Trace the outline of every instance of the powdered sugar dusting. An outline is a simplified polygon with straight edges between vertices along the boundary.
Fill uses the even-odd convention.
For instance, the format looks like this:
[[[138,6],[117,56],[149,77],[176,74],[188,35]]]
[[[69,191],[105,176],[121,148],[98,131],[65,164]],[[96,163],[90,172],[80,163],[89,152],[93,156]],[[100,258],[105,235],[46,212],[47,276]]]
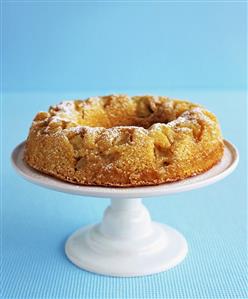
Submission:
[[[94,134],[104,133],[103,137],[111,141],[112,142],[116,139],[125,131],[130,129],[140,134],[148,134],[149,130],[160,130],[164,127],[168,127],[173,129],[176,131],[180,131],[185,132],[190,130],[187,127],[187,123],[189,122],[197,124],[197,119],[214,126],[214,122],[202,111],[206,111],[199,107],[195,107],[182,113],[178,118],[170,122],[166,123],[157,123],[153,124],[150,128],[146,129],[142,127],[136,126],[115,126],[111,128],[97,127],[93,127],[85,125],[80,125],[80,118],[82,118],[82,113],[76,110],[75,101],[64,101],[54,107],[55,113],[50,119],[50,122],[65,122],[69,124],[73,124],[73,126],[69,125],[64,128],[67,132],[72,132],[80,134],[83,130],[87,134],[96,135]],[[87,100],[84,104],[91,105],[96,102],[100,102],[102,98],[100,97],[92,97]],[[173,100],[167,101],[173,109],[174,102]],[[159,101],[159,96],[153,96],[154,101]],[[128,97],[128,99],[132,100],[132,97]]]
[[[66,131],[74,132],[75,133],[80,134],[82,131],[83,127],[79,125],[80,126],[71,127],[66,129]]]
[[[75,112],[75,106],[74,101],[65,101],[61,102],[61,103],[57,105],[57,108],[62,111],[69,114],[72,112]]]
[[[197,107],[187,111],[186,111],[180,116],[176,119],[168,123],[167,126],[171,127],[172,128],[185,124],[190,121],[190,122],[195,123],[197,122],[197,119],[201,120],[207,123],[212,126],[214,123],[208,116],[203,113],[203,109],[199,107]]]
[[[56,115],[54,117],[53,115],[50,119],[50,122],[58,122],[65,121],[69,121],[69,118]]]

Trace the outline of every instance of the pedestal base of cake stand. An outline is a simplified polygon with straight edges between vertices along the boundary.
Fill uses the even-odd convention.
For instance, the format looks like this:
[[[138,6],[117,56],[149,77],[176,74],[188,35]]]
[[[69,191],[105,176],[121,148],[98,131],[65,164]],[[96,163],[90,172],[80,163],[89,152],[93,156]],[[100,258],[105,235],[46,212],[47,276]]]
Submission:
[[[175,230],[165,225],[154,222],[152,222],[148,211],[142,203],[140,199],[117,199],[111,199],[111,204],[105,211],[102,222],[96,225],[80,229],[71,236],[66,243],[65,250],[68,257],[74,264],[84,269],[97,273],[115,276],[136,276],[157,273],[168,269],[176,265],[182,261],[188,252],[187,243],[183,236]]]
[[[142,203],[140,197],[152,197],[182,192],[203,187],[214,183],[222,179],[228,175],[236,168],[239,159],[237,149],[226,140],[223,158],[218,164],[208,171],[202,174],[181,181],[157,186],[129,188],[117,188],[74,185],[40,173],[31,168],[23,161],[24,149],[24,142],[16,147],[12,154],[12,164],[19,174],[28,180],[44,187],[68,193],[86,196],[90,196],[102,198],[112,198],[110,206],[106,209],[101,223],[80,229],[70,236],[66,243],[65,248],[67,257],[76,265],[81,268],[95,273],[114,276],[121,276],[126,277],[147,275],[160,272],[168,269],[178,264],[185,258],[188,249],[186,241],[182,235],[174,229],[163,224],[152,222],[148,211]]]

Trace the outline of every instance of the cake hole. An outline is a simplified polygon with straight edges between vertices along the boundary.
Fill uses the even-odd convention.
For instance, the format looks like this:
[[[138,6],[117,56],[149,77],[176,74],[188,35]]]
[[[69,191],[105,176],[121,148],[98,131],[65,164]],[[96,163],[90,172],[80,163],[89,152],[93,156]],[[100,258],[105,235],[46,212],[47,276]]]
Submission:
[[[130,98],[130,97],[123,95],[116,96],[116,94],[99,98],[90,98],[82,102],[82,107],[79,109],[78,114],[79,119],[76,119],[80,125],[87,125],[97,127],[111,128],[121,126],[128,126],[142,127],[146,129],[156,123],[163,123],[165,124],[174,119],[174,115],[172,112],[172,107],[171,103],[167,98],[147,96],[138,96]]]

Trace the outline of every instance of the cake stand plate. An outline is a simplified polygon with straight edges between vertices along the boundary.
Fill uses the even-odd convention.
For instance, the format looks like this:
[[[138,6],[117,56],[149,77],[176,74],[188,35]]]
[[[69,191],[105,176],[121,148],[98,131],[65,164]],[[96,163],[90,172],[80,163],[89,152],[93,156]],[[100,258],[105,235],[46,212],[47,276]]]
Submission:
[[[214,183],[222,179],[228,175],[236,168],[239,158],[237,149],[229,142],[225,140],[225,146],[224,155],[222,159],[218,164],[208,171],[202,174],[177,182],[153,186],[121,188],[89,186],[83,186],[71,184],[41,173],[31,168],[23,161],[24,149],[24,143],[22,143],[13,150],[12,157],[12,163],[17,172],[26,179],[31,182],[47,188],[53,189],[62,192],[84,196],[103,197],[111,198],[111,204],[105,211],[102,221],[98,224],[82,228],[78,230],[70,236],[66,243],[65,248],[66,255],[73,263],[79,267],[92,272],[105,275],[126,277],[147,275],[164,271],[175,266],[181,262],[187,254],[188,248],[185,238],[178,232],[169,226],[151,221],[150,214],[141,201],[141,197],[152,197],[182,192],[203,187]]]

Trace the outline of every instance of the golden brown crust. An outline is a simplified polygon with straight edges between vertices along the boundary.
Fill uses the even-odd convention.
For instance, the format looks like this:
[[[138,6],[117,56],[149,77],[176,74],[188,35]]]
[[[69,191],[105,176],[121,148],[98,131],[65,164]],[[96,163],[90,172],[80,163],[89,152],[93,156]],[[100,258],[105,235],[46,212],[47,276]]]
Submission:
[[[113,95],[104,97],[90,98],[85,101],[68,101],[52,107],[46,112],[41,112],[37,114],[32,124],[26,144],[24,159],[32,167],[40,171],[69,182],[84,185],[94,185],[124,187],[129,186],[154,185],[180,180],[206,171],[219,162],[222,157],[224,148],[218,121],[213,114],[200,106],[186,101],[171,100],[166,97],[154,97],[150,96],[130,97],[123,95]]]

